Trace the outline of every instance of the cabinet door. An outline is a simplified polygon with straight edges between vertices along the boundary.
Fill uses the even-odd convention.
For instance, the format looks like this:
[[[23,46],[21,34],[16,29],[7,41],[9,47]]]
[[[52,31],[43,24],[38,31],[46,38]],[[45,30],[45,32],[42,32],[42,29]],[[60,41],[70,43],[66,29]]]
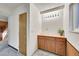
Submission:
[[[79,52],[68,42],[67,43],[67,56],[79,56]]]
[[[45,37],[43,37],[39,36],[38,39],[38,48],[43,49],[45,49]]]
[[[66,46],[65,39],[56,39],[56,53],[60,55],[65,55],[66,53]]]
[[[47,37],[45,41],[45,49],[51,52],[55,52],[55,38],[49,37]]]

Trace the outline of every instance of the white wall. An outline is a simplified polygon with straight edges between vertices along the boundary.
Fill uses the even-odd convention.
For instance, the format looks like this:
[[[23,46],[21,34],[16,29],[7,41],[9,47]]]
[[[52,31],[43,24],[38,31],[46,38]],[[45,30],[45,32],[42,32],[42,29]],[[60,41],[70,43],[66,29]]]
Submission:
[[[79,33],[76,33],[70,32],[70,28],[69,21],[72,19],[69,19],[69,5],[71,4],[65,4],[64,11],[64,17],[63,24],[65,32],[65,36],[66,36],[68,41],[75,47],[79,44]]]
[[[21,14],[25,12],[27,12],[27,17],[29,14],[29,4],[26,4],[22,5],[15,9],[15,10],[12,14],[12,15],[8,17],[8,35],[9,37],[8,44],[19,50],[19,14]],[[28,19],[27,18],[27,20],[28,20]],[[27,30],[27,32],[28,32],[28,31]]]
[[[28,12],[28,21],[27,21],[27,27],[29,28],[27,29],[27,55],[32,55],[36,51],[37,48],[37,34],[39,34],[40,33],[40,30],[41,28],[40,27],[41,27],[40,22],[42,21],[40,20],[40,13],[39,10],[37,8],[34,4],[30,4],[30,6],[28,5],[21,6],[17,8],[17,9],[13,12],[13,14],[8,18],[8,22],[9,24],[8,24],[9,29],[8,29],[9,35],[8,36],[9,36],[9,40],[8,43],[9,43],[9,45],[10,45],[14,47],[19,50],[19,14],[24,13],[24,12]],[[30,10],[29,10],[30,9]],[[30,12],[29,11],[30,11]],[[30,14],[29,14],[30,13]],[[30,18],[29,17],[30,17]]]
[[[41,23],[40,17],[40,13],[36,6],[34,4],[30,4],[30,38],[28,42],[28,52],[27,50],[28,53],[26,54],[31,55],[36,51],[37,47],[37,36],[40,32],[40,28],[41,30],[40,25],[40,21]]]
[[[42,14],[43,18],[42,19],[42,34],[51,35],[59,35],[58,31],[59,29],[63,29],[63,9],[61,9],[47,13]],[[53,16],[55,17],[48,18],[44,18],[51,15],[55,15]],[[55,16],[56,15],[58,15],[59,13],[59,16]]]

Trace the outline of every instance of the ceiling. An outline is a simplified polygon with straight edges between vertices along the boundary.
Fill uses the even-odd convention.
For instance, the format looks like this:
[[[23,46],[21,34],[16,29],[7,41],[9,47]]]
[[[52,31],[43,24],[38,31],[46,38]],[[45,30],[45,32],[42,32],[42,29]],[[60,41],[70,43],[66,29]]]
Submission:
[[[62,3],[35,3],[36,7],[41,11],[42,11],[52,8],[62,5],[65,5]]]
[[[27,3],[0,3],[0,19],[3,18],[7,18],[15,9],[21,5],[25,4]],[[57,7],[55,6],[64,5],[61,3],[34,3],[37,8],[41,11],[48,10],[46,9]]]
[[[23,4],[24,3],[0,3],[0,18],[7,18],[17,7]]]

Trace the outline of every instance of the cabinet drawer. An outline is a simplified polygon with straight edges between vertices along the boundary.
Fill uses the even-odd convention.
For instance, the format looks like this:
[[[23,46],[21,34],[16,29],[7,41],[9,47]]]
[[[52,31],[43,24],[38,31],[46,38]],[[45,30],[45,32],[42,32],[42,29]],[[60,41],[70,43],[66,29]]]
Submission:
[[[56,46],[65,46],[66,44],[66,42],[64,41],[56,41]]]
[[[38,36],[38,39],[46,39],[46,37],[42,36]]]
[[[46,37],[46,39],[54,41],[52,40],[55,40],[55,38],[51,37]]]
[[[63,40],[65,43],[66,39],[60,38],[56,38],[56,41],[62,42]]]

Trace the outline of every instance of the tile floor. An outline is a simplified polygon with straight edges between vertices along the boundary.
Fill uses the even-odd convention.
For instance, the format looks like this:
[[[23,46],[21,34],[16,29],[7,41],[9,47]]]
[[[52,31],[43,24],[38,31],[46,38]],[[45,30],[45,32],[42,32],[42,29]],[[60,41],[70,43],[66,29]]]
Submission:
[[[50,52],[38,49],[33,55],[34,56],[58,56],[58,55],[51,53]]]

